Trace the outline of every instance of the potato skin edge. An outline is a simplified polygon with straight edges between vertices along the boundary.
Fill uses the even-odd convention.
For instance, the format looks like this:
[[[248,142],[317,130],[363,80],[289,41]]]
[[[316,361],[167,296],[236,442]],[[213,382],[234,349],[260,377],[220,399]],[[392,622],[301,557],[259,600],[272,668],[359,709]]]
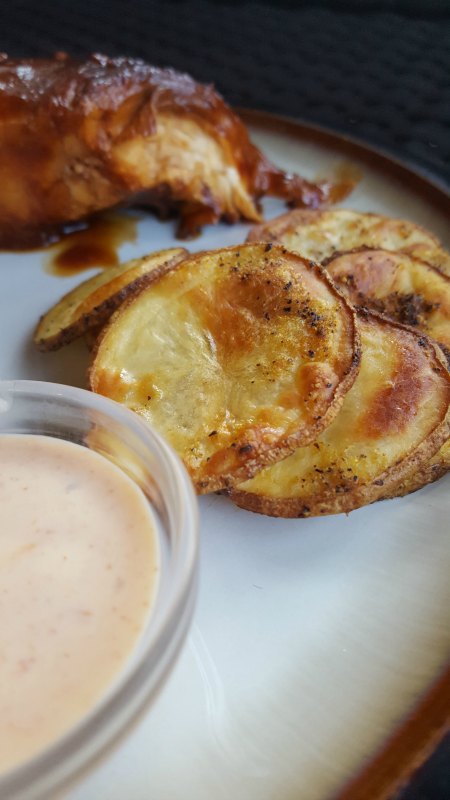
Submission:
[[[179,254],[174,255],[158,267],[136,278],[106,299],[91,311],[83,314],[71,324],[61,329],[54,335],[44,338],[39,338],[39,330],[49,311],[42,315],[36,327],[33,337],[35,346],[42,352],[50,352],[55,351],[69,344],[76,339],[82,336],[93,327],[101,326],[107,322],[116,309],[120,307],[129,297],[136,296],[146,287],[157,280],[177,263],[187,256]],[[71,290],[58,301],[59,304],[75,290]],[[189,253],[183,248],[179,248],[187,254]]]
[[[354,491],[337,495],[331,500],[315,496],[301,499],[293,497],[273,499],[232,487],[228,492],[230,498],[239,508],[268,516],[288,518],[303,518],[332,515],[340,513],[347,513],[380,500],[390,499],[410,493],[409,489],[399,494],[395,490],[414,475],[415,470],[424,470],[424,477],[428,474],[427,463],[439,450],[450,436],[450,405],[443,419],[435,428],[411,453],[366,484],[356,487]],[[438,344],[414,329],[389,320],[374,312],[361,312],[376,317],[383,322],[414,334],[416,338],[426,339],[428,347],[433,351],[439,368],[450,378],[446,359]],[[423,482],[410,491],[416,491],[430,481]],[[448,469],[444,469],[433,480],[440,478]]]
[[[266,445],[259,450],[257,445],[251,449],[247,457],[244,453],[238,467],[229,472],[218,475],[195,477],[190,472],[197,494],[205,494],[230,488],[252,477],[264,467],[281,460],[289,455],[298,447],[312,442],[325,427],[330,424],[340,409],[345,395],[356,379],[359,369],[361,354],[361,345],[355,310],[343,293],[333,282],[324,268],[320,265],[288,250],[283,246],[275,244],[276,252],[281,256],[288,256],[293,263],[298,262],[304,268],[311,270],[326,284],[329,291],[340,300],[351,324],[351,330],[353,357],[346,374],[338,384],[333,400],[321,419],[316,422],[307,435],[302,430],[281,439],[276,446],[270,448]],[[91,363],[88,369],[88,385],[92,391],[96,392],[96,359],[102,343],[112,326],[116,324],[122,314],[133,302],[139,302],[139,295],[128,298],[114,313],[101,332],[94,349]],[[175,265],[173,269],[195,263],[211,254],[215,256],[219,252],[225,256],[243,248],[254,248],[254,244],[250,243],[197,253],[192,255]]]

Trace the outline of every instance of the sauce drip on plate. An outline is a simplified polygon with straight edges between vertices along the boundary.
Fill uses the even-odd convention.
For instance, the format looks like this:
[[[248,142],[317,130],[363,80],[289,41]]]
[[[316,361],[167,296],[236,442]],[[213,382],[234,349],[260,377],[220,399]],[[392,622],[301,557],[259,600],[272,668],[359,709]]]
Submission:
[[[62,240],[50,248],[50,255],[46,264],[46,271],[53,275],[65,277],[93,267],[112,267],[119,263],[118,249],[123,243],[135,241],[137,236],[137,223],[140,217],[110,212],[93,217],[83,228],[67,233]]]

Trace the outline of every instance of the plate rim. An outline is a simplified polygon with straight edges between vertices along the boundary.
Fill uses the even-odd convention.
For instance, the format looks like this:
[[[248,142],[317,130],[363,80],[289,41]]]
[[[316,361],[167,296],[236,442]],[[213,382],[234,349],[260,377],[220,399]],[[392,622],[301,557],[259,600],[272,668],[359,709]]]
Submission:
[[[319,145],[336,149],[354,156],[364,161],[371,161],[370,166],[392,173],[399,177],[406,178],[416,191],[430,195],[429,199],[434,203],[439,200],[445,203],[444,210],[439,202],[439,209],[441,213],[448,213],[450,219],[450,184],[433,172],[406,159],[401,158],[391,153],[388,149],[367,142],[357,137],[315,123],[311,123],[303,118],[296,118],[281,114],[244,107],[237,107],[236,111],[246,124],[258,126],[280,133],[284,131],[305,141],[309,140]],[[283,127],[280,131],[280,122]]]
[[[448,663],[412,707],[408,716],[400,721],[388,739],[373,753],[356,773],[333,796],[332,800],[390,800],[402,788],[406,788],[419,768],[424,765],[450,731],[450,663]],[[370,163],[371,169],[380,170],[408,182],[415,192],[423,196],[434,205],[438,205],[441,214],[447,215],[450,223],[450,186],[425,170],[400,159],[383,149],[348,135],[308,121],[274,113],[247,108],[242,108],[237,111],[246,124],[279,133],[285,132],[304,141],[310,140],[321,146],[337,149],[347,156]]]
[[[331,796],[335,800],[389,800],[403,787],[408,785],[416,772],[432,754],[450,730],[450,660],[441,673],[435,675],[423,693],[417,697],[407,717],[399,721],[394,730],[341,787]],[[243,108],[236,111],[246,124],[265,130],[280,134],[284,132],[304,143],[309,141],[325,148],[332,148],[350,160],[354,157],[366,164],[373,170],[406,182],[418,196],[425,198],[428,203],[438,207],[441,214],[450,221],[450,186],[425,170],[400,159],[383,149],[346,134],[305,120],[256,109]]]

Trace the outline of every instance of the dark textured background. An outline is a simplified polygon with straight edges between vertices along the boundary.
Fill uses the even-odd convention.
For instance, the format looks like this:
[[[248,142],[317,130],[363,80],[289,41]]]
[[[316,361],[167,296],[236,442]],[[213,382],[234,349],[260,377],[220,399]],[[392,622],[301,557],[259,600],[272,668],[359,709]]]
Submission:
[[[355,0],[303,2],[213,2],[206,0],[187,2],[157,2],[150,0],[42,0],[38,3],[28,0],[2,0],[0,7],[1,48],[15,55],[44,55],[61,48],[73,53],[101,52],[137,55],[159,65],[170,65],[189,72],[199,80],[212,81],[232,104],[259,108],[312,120],[379,145],[434,174],[450,187],[450,0],[378,0]]]
[[[313,2],[271,1],[250,2],[194,0],[189,1],[119,0],[0,0],[1,50],[16,56],[44,56],[61,49],[77,55],[95,52],[139,56],[156,65],[168,65],[189,72],[200,81],[214,82],[230,104],[252,107],[312,121],[376,144],[429,174],[450,189],[450,0],[317,0]],[[450,800],[450,737],[402,793],[397,800]]]

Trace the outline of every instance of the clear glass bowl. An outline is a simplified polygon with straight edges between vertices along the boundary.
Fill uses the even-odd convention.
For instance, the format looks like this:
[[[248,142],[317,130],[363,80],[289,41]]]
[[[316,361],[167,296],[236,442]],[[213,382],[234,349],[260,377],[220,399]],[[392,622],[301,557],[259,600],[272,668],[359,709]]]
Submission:
[[[192,615],[196,593],[198,557],[198,519],[197,502],[190,480],[179,459],[161,437],[134,413],[103,397],[83,390],[51,383],[18,380],[0,382],[0,433],[38,434],[61,438],[87,446],[113,461],[140,486],[152,507],[156,522],[161,562],[160,580],[154,608],[137,648],[112,686],[88,714],[62,738],[36,757],[15,769],[0,776],[0,797],[5,800],[47,800],[68,787],[86,771],[120,739],[153,699],[169,674],[186,635]]]

